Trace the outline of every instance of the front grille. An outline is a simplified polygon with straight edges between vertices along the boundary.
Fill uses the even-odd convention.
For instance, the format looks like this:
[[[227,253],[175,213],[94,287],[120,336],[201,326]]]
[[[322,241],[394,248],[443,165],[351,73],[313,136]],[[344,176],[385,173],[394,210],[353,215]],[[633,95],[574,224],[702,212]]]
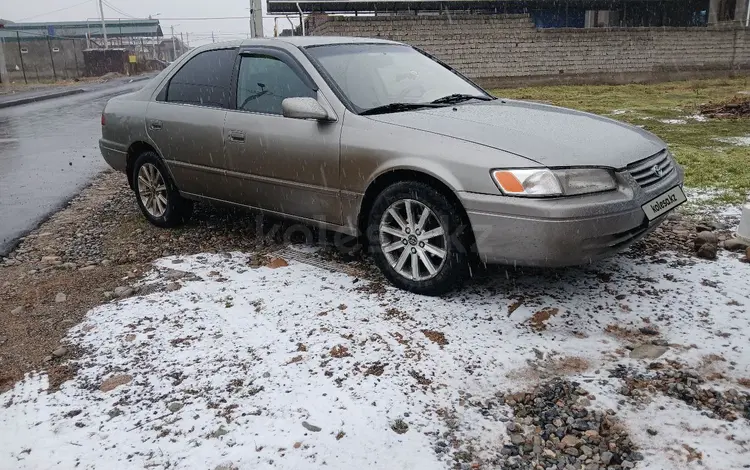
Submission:
[[[627,170],[640,186],[645,188],[654,185],[672,173],[675,169],[674,165],[668,151],[665,150],[655,155],[627,166]]]

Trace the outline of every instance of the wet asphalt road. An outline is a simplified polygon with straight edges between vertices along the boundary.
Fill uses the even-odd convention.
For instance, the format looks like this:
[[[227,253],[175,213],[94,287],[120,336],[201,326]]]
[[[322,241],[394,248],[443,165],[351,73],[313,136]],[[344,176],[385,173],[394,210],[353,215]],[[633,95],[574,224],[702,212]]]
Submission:
[[[101,134],[100,115],[108,99],[120,94],[141,89],[146,81],[131,83],[119,83],[81,94],[24,105],[0,109],[0,256],[6,254],[15,246],[18,238],[34,228],[50,214],[59,209],[96,175],[107,167],[98,150],[98,140]]]

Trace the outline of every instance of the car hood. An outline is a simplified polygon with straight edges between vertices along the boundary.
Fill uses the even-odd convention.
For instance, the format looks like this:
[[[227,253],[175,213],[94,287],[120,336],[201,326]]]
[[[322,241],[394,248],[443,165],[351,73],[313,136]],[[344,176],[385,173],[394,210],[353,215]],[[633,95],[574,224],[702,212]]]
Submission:
[[[657,153],[667,146],[658,137],[637,127],[599,116],[574,110],[530,102],[497,99],[492,101],[465,103],[459,105],[369,116],[378,121],[415,129],[469,141],[519,155],[549,167],[572,166],[592,166],[622,168],[633,162],[646,158]]]

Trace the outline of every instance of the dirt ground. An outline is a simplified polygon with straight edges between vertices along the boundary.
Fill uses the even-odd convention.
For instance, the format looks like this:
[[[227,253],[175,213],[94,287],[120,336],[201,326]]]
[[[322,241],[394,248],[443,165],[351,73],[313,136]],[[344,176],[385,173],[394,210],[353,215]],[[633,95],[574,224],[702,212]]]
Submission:
[[[173,254],[230,251],[265,252],[280,247],[277,233],[266,225],[272,222],[258,220],[250,213],[228,209],[198,206],[190,225],[174,230],[164,230],[151,226],[141,217],[124,175],[108,172],[103,174],[68,205],[23,239],[19,245],[0,266],[0,343],[0,393],[8,389],[26,373],[33,370],[48,369],[53,383],[59,383],[72,372],[66,367],[57,367],[74,356],[76,351],[61,348],[60,341],[70,327],[80,322],[87,311],[111,298],[131,295],[135,292],[115,293],[117,288],[127,286],[140,277],[154,259]],[[260,231],[270,235],[258,237]]]
[[[246,211],[199,205],[190,224],[177,229],[165,230],[151,226],[141,216],[123,175],[107,171],[68,205],[23,239],[17,248],[0,265],[0,324],[4,325],[0,335],[0,392],[7,390],[26,373],[36,370],[48,370],[53,385],[59,384],[74,372],[65,364],[79,352],[60,343],[69,328],[79,323],[88,310],[111,299],[136,294],[129,287],[151,267],[151,261],[168,255],[236,251],[251,253],[266,253],[281,249],[286,242],[277,226],[280,221],[259,218]],[[638,244],[629,256],[657,256],[661,250],[669,249],[692,256],[695,220],[676,213],[648,238]],[[383,281],[365,256],[341,254],[329,246],[327,257],[356,266],[357,272],[377,281]],[[729,231],[719,232],[719,240],[727,239]]]

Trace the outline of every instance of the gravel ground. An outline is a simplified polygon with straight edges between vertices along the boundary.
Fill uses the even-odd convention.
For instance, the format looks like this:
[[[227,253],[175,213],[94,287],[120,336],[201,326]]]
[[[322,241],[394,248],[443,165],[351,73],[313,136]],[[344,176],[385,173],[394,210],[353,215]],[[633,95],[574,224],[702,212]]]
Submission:
[[[367,258],[355,253],[343,253],[332,247],[331,237],[311,229],[290,233],[291,224],[256,216],[246,211],[197,204],[191,223],[178,229],[164,230],[151,226],[141,216],[123,175],[107,171],[64,208],[23,239],[14,251],[0,263],[0,322],[7,327],[0,337],[0,392],[8,389],[27,372],[39,369],[48,369],[53,386],[63,381],[74,372],[64,365],[77,351],[61,348],[60,342],[70,327],[78,323],[89,309],[111,298],[133,295],[135,291],[127,286],[143,275],[153,260],[166,256],[236,251],[266,255],[294,242],[303,242],[310,236],[325,247],[315,255],[372,281],[362,288],[377,291],[383,280]],[[732,236],[726,227],[735,221],[724,217],[722,221],[705,214],[689,217],[678,211],[645,239],[634,246],[625,256],[658,259],[661,251],[670,250],[687,257],[694,256],[701,244],[699,230],[716,236],[709,239],[715,257],[716,247]],[[477,270],[482,277],[483,268]]]
[[[154,259],[175,254],[234,251],[266,253],[280,248],[287,224],[263,219],[245,211],[199,205],[190,224],[175,230],[163,230],[148,224],[140,213],[123,174],[107,171],[64,208],[23,239],[13,252],[0,261],[0,322],[5,328],[0,334],[0,392],[6,390],[28,371],[48,368],[54,385],[68,378],[72,371],[61,365],[76,354],[73,350],[55,356],[68,329],[79,322],[88,310],[114,296],[118,287],[123,287],[116,293],[121,297],[136,293],[126,287],[140,277]],[[347,258],[331,250],[327,257],[334,259]],[[293,234],[290,241],[304,241],[303,234]]]
[[[140,214],[123,175],[108,171],[63,209],[22,240],[14,252],[0,262],[0,321],[5,327],[0,334],[0,393],[12,389],[30,371],[45,371],[51,392],[72,378],[103,393],[141,379],[130,370],[103,366],[108,376],[91,379],[91,358],[109,354],[106,349],[120,341],[127,347],[138,337],[141,319],[120,326],[133,332],[111,335],[111,343],[72,341],[70,332],[77,328],[84,336],[96,327],[82,322],[95,306],[108,302],[115,309],[123,297],[135,302],[157,292],[173,296],[189,282],[202,280],[182,267],[181,256],[198,255],[199,260],[215,252],[229,258],[250,256],[244,266],[278,268],[290,266],[284,258],[325,267],[347,274],[353,285],[346,302],[374,298],[388,322],[410,323],[422,308],[410,312],[387,298],[383,280],[368,258],[355,250],[344,253],[334,248],[333,236],[235,209],[198,205],[191,223],[178,229],[165,230],[150,226]],[[493,434],[479,431],[474,424],[452,425],[457,418],[450,409],[435,411],[447,429],[433,447],[435,456],[460,469],[493,467],[524,469],[630,469],[644,459],[643,436],[631,436],[632,410],[642,410],[667,397],[680,402],[709,419],[729,422],[750,420],[750,395],[741,388],[750,386],[746,378],[726,377],[736,364],[715,353],[704,357],[698,370],[672,359],[649,362],[646,368],[618,364],[597,382],[610,392],[591,392],[595,387],[566,378],[592,369],[587,357],[548,355],[532,347],[535,360],[508,375],[509,380],[529,380],[534,386],[497,393],[487,400],[459,400],[488,420],[487,427],[496,418],[505,423],[501,446],[482,441]],[[659,228],[624,254],[624,264],[664,265],[672,269],[663,277],[671,283],[700,258],[716,260],[722,250],[744,251],[748,248],[733,240],[730,228],[738,223],[736,213],[692,207],[672,214]],[[611,291],[624,316],[644,308],[639,328],[609,322],[603,332],[624,346],[614,351],[612,358],[657,359],[668,350],[680,347],[665,340],[656,322],[670,321],[671,316],[639,304],[628,305],[625,292]],[[507,321],[527,309],[535,310],[520,329],[524,335],[549,335],[548,324],[558,316],[580,316],[582,312],[534,304],[543,296],[521,287],[507,307]],[[460,296],[494,293],[498,274],[507,267],[475,269],[476,277]],[[633,278],[614,261],[603,268],[592,267],[599,289],[616,289],[614,278]],[[354,371],[366,380],[399,370],[395,361],[355,362]],[[327,348],[321,357],[348,361],[367,340]],[[455,346],[445,333],[420,325],[416,330],[436,347]],[[637,276],[629,292],[644,299],[657,294],[651,278]],[[404,379],[426,390],[439,378],[432,373],[414,369]],[[552,282],[571,276],[564,270],[518,270]],[[306,361],[308,350],[303,338],[295,338],[297,347],[284,366]],[[388,425],[398,436],[408,432],[413,424],[406,412]],[[185,334],[168,341],[171,349],[198,341],[199,335]],[[701,451],[686,444],[679,450],[690,461],[702,462]],[[714,276],[702,279],[700,287],[720,291],[724,281]],[[584,322],[570,326],[577,341],[589,339]],[[338,306],[322,310],[313,318],[325,318],[348,309],[339,301]],[[236,308],[240,299],[220,294],[217,301],[226,309]],[[228,281],[219,265],[207,275],[219,283]],[[162,360],[140,351],[138,355],[149,368]],[[430,300],[438,310],[456,301],[449,298]],[[393,336],[398,345],[410,347],[405,335],[381,332]],[[262,299],[249,303],[257,313],[266,310]],[[301,425],[310,432],[320,432],[320,428],[305,421]],[[513,418],[498,415],[498,407],[511,409]],[[739,388],[715,387],[721,381],[739,384]],[[149,340],[155,339],[150,326],[142,331]],[[600,403],[613,395],[622,397],[615,403]],[[731,309],[742,305],[733,299],[725,304]],[[340,388],[348,375],[333,380]],[[12,407],[17,389],[4,406]],[[351,334],[340,334],[342,339],[354,341]],[[650,437],[662,430],[647,428]],[[270,293],[266,300],[286,297]],[[247,272],[241,261],[236,273]],[[340,430],[334,439],[341,440],[346,433]],[[730,333],[720,331],[719,338],[729,338]],[[491,346],[480,340],[474,347]],[[179,331],[188,324],[176,321]],[[443,363],[462,364],[454,358]],[[563,302],[565,294],[552,295]],[[230,408],[224,416],[230,424]],[[202,337],[203,325],[195,329]],[[296,282],[290,277],[283,286]]]

